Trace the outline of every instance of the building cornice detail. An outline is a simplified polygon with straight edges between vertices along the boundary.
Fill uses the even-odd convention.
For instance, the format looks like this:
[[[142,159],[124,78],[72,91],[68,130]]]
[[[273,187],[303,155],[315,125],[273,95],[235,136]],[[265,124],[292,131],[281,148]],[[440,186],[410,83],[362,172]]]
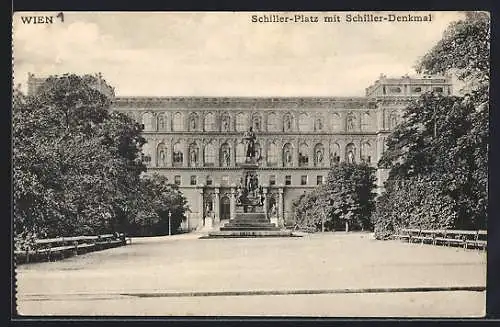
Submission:
[[[193,109],[218,109],[216,108],[225,109],[229,108],[234,109],[277,109],[284,108],[282,109],[324,108],[342,108],[357,109],[376,108],[376,100],[363,97],[154,97],[132,96],[127,97],[119,96],[113,100],[112,107],[117,108],[140,107],[152,108]]]

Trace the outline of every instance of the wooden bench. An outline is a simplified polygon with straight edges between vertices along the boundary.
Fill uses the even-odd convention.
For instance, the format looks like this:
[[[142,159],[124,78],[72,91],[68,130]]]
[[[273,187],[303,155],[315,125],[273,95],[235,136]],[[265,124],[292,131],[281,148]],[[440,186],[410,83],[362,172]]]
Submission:
[[[422,244],[426,243],[435,245],[458,246],[464,247],[466,250],[470,247],[486,249],[487,245],[486,237],[488,232],[484,230],[477,231],[467,230],[431,230],[409,229],[400,229],[393,237],[396,239],[404,240],[408,239],[408,243],[412,243],[416,241]]]
[[[487,239],[486,241],[487,235],[487,231],[485,230],[477,230],[475,234],[473,239],[469,239],[465,240],[465,248],[467,249],[470,247],[485,250],[487,247]]]
[[[425,243],[434,244],[435,238],[435,234],[433,230],[419,230],[417,233],[414,229],[414,235],[412,235],[412,242],[413,240],[420,241],[422,245],[423,244]]]
[[[124,233],[115,233],[96,236],[58,237],[60,238],[44,239],[39,239],[34,241],[33,245],[25,250],[15,250],[14,254],[18,263],[24,262],[41,261],[46,260],[50,261],[67,257],[72,255],[76,255],[89,252],[95,250],[100,250],[127,244],[126,243],[126,237]]]
[[[407,229],[400,229],[394,236],[393,234],[393,239],[400,240],[408,240],[409,242],[410,235]]]

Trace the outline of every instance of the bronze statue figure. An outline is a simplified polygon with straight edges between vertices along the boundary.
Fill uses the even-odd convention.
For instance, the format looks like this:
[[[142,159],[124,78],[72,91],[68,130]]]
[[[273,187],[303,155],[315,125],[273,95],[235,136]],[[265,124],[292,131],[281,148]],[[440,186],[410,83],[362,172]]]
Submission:
[[[244,140],[248,141],[247,142],[246,158],[254,158],[255,156],[255,143],[256,137],[254,132],[253,131],[252,127],[250,127],[248,131],[244,133]]]

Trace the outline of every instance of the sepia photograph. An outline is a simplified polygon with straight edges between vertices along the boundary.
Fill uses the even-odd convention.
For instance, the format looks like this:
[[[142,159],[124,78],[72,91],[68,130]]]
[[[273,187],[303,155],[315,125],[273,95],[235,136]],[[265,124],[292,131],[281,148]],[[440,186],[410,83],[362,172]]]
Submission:
[[[490,13],[481,11],[269,12],[77,12],[73,11],[15,12],[12,17],[12,237],[16,317],[179,317],[478,318],[486,315],[490,49]]]

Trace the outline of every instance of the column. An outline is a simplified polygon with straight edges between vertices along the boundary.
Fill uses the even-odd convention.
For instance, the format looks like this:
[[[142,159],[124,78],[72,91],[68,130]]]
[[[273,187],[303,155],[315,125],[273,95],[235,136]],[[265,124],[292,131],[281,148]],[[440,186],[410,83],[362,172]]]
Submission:
[[[325,148],[324,159],[328,166],[329,167],[333,166],[334,162],[333,160],[334,160],[333,156],[334,152],[332,144],[332,140],[329,140],[327,145]]]
[[[316,140],[307,140],[307,142],[309,145],[309,152],[308,157],[309,155],[308,167],[314,167],[315,165],[315,146],[317,142]]]
[[[362,147],[361,149],[363,141],[364,140],[360,139],[355,141],[357,142],[355,143],[359,150],[358,149],[357,158],[359,158],[355,161],[358,163],[361,163],[362,155]]]
[[[264,137],[260,143],[261,147],[261,154],[262,158],[261,167],[266,167],[267,165],[267,146],[268,140],[265,138]]]
[[[340,147],[340,152],[339,154],[341,163],[346,161],[346,146],[347,142],[346,142],[345,138],[338,142]]]
[[[221,144],[220,139],[215,139],[213,142],[216,149],[215,154],[215,165],[216,167],[220,167],[220,162]]]
[[[205,157],[204,152],[205,148],[205,144],[201,139],[199,145],[199,148],[197,162],[197,167],[203,167],[204,165],[204,159]]]
[[[294,151],[292,163],[293,163],[293,167],[299,167],[299,150],[300,152],[299,146],[300,148],[300,143],[298,139],[297,139],[295,140],[294,141]]]
[[[231,154],[230,152],[231,158],[230,162],[231,161],[230,165],[233,167],[236,167],[236,148],[238,143],[237,139],[236,139],[231,142]]]
[[[267,219],[269,218],[268,215],[268,199],[267,195],[268,193],[268,189],[267,185],[263,185],[263,191],[264,199],[263,208],[265,215]]]
[[[172,112],[168,112],[167,110],[164,115],[164,119],[165,127],[166,125],[165,131],[170,132],[172,131]]]
[[[383,130],[383,110],[380,106],[380,101],[378,104],[377,102],[376,120],[376,131],[380,131]]]
[[[185,142],[183,148],[183,162],[182,166],[184,167],[188,167],[188,165],[189,157],[188,159],[189,154],[188,149],[189,145],[187,141],[183,141]]]
[[[235,218],[236,208],[236,189],[235,191],[236,185],[234,184],[235,183],[231,184],[231,188],[230,207],[230,219],[234,219]]]
[[[166,150],[165,148],[166,154],[165,153],[166,158],[166,162],[165,165],[168,167],[172,167],[173,165],[173,160],[172,156],[173,152],[173,147],[174,141],[173,143],[173,138],[169,138],[168,143],[168,145],[166,141],[165,144]]]
[[[204,193],[203,184],[199,184],[198,193],[199,193],[198,198],[199,209],[198,214],[198,226],[203,226],[204,210],[203,191]]]
[[[284,225],[284,221],[283,202],[283,185],[280,185],[279,189],[278,190],[279,195],[278,204],[278,217],[279,221],[283,222]]]
[[[216,183],[218,184],[215,184],[215,196],[214,211],[215,215],[214,219],[214,223],[216,223],[216,224],[220,222],[220,184]]]
[[[158,167],[157,160],[158,143],[156,139],[153,139],[151,143],[152,145],[151,162],[151,167]]]
[[[153,129],[151,130],[156,131],[160,130],[158,128],[158,114],[155,112],[153,112],[152,115],[152,123],[151,121],[152,125]]]

